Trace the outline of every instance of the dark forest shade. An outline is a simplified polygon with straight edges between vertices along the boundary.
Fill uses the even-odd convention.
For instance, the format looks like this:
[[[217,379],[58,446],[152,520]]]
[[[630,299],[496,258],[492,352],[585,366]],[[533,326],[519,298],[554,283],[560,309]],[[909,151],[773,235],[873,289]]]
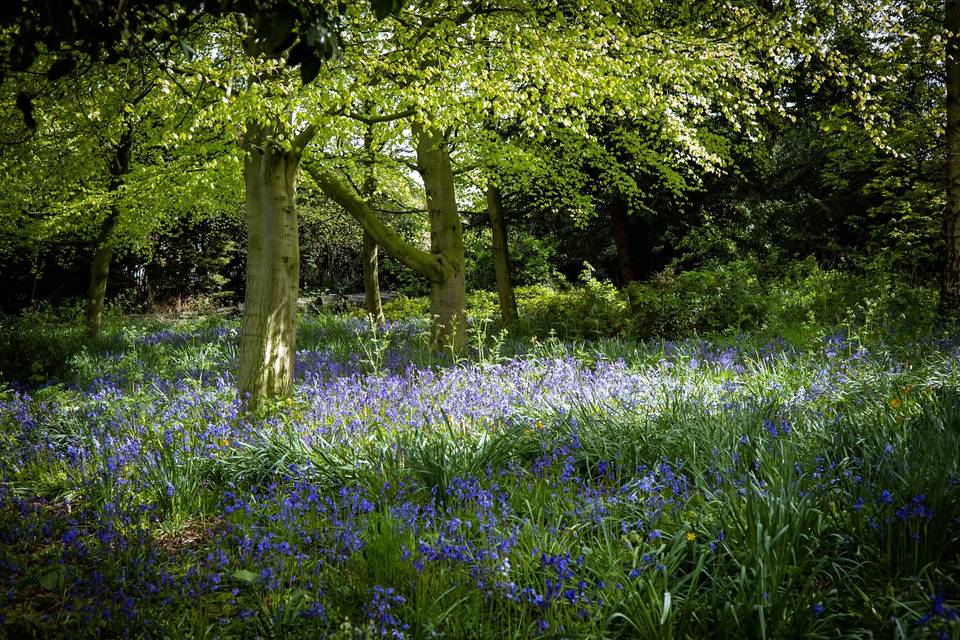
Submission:
[[[945,66],[947,95],[946,99],[947,111],[946,124],[947,170],[946,201],[944,227],[945,239],[945,262],[941,293],[941,309],[947,315],[957,315],[960,311],[960,33],[960,0],[946,0],[944,28],[947,33],[946,60]]]
[[[503,326],[507,327],[515,325],[518,320],[518,313],[516,300],[511,280],[507,229],[502,206],[502,201],[499,189],[492,183],[487,185],[486,194],[487,206],[492,233],[492,254],[501,318]]]
[[[626,199],[618,194],[611,199],[610,208],[611,222],[614,240],[616,247],[622,282],[624,286],[637,280],[633,257],[630,223]]]

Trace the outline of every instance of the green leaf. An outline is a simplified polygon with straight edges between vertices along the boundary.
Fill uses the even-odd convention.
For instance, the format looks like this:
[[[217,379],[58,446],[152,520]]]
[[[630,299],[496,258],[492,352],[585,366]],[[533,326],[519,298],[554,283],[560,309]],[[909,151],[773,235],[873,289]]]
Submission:
[[[661,625],[665,624],[670,612],[672,601],[672,597],[670,591],[665,591],[663,597],[663,609],[660,620]]]
[[[52,591],[59,590],[64,583],[65,573],[64,567],[58,566],[47,571],[40,576],[38,581],[41,587],[47,591]]]
[[[239,569],[234,572],[231,576],[236,580],[249,584],[256,582],[259,576],[254,572],[247,570],[243,569]]]
[[[375,14],[378,19],[382,19],[389,15],[398,13],[403,5],[403,0],[372,0],[372,4]]]

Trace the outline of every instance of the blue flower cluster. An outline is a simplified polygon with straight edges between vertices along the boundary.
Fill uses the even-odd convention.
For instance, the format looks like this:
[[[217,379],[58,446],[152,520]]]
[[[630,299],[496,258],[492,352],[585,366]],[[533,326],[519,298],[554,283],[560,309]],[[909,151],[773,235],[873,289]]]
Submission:
[[[178,375],[133,377],[119,368],[125,353],[101,359],[104,374],[83,387],[60,386],[0,395],[0,622],[18,633],[163,637],[213,625],[221,637],[295,634],[336,637],[502,637],[610,635],[656,637],[667,623],[677,635],[745,637],[762,628],[778,638],[856,631],[884,634],[903,621],[933,634],[958,630],[960,487],[958,476],[960,389],[955,346],[932,345],[914,368],[838,334],[809,352],[780,341],[716,345],[703,341],[649,345],[631,361],[583,356],[582,347],[558,345],[549,353],[537,345],[491,361],[414,363],[423,327],[398,323],[377,331],[356,319],[314,328],[315,340],[354,334],[353,350],[314,347],[298,353],[295,396],[260,416],[245,415],[224,359],[199,365],[188,357]],[[138,362],[236,339],[235,328],[141,335],[131,346]],[[903,590],[883,602],[929,602],[929,608],[889,604],[882,615],[864,616],[849,586],[877,594]],[[370,340],[385,341],[382,357],[373,367]]]

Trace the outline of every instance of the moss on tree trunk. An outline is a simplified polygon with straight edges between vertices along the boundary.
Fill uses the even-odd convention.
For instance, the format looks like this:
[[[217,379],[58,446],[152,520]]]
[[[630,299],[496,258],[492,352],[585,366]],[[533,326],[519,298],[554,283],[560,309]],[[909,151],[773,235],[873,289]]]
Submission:
[[[416,141],[417,167],[424,184],[430,224],[431,252],[436,255],[443,255],[453,271],[447,278],[431,280],[431,311],[433,319],[432,332],[435,347],[459,353],[466,345],[466,319],[464,253],[462,228],[456,201],[454,177],[447,142],[439,131],[413,125]]]
[[[88,338],[98,338],[101,332],[104,307],[110,268],[114,251],[115,231],[120,215],[119,204],[112,202],[98,233],[91,264],[85,313],[85,328]],[[129,171],[133,144],[134,128],[132,123],[127,122],[116,145],[109,169],[111,194],[115,196],[123,184],[124,178]]]
[[[245,304],[241,327],[239,389],[249,408],[255,409],[264,398],[289,395],[292,386],[296,345],[296,326],[300,265],[296,195],[296,185],[299,157],[294,153],[278,149],[267,144],[264,149],[253,148],[248,152],[244,167],[247,230],[248,234]]]

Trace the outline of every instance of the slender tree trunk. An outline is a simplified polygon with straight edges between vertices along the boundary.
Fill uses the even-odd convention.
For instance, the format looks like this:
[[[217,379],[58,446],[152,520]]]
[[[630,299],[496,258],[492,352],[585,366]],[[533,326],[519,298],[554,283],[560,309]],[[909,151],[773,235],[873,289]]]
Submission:
[[[385,320],[380,293],[378,270],[378,261],[379,245],[369,231],[363,230],[363,276],[366,308],[369,316],[374,323],[383,324]]]
[[[368,315],[375,324],[382,324],[385,320],[383,312],[379,281],[379,263],[378,259],[379,245],[371,233],[364,228],[363,237],[362,261],[365,302]],[[364,180],[362,197],[369,202],[375,195],[377,186],[374,171],[375,162],[373,144],[373,124],[368,124],[364,137],[365,163],[366,174]]]
[[[114,249],[114,233],[120,213],[118,204],[112,203],[98,234],[91,264],[85,315],[86,334],[90,339],[100,337],[106,290]],[[116,146],[110,166],[110,190],[113,194],[122,186],[125,176],[129,171],[133,142],[134,129],[132,123],[127,123]]]
[[[323,192],[357,220],[370,235],[388,252],[404,265],[431,281],[442,282],[451,277],[455,270],[445,254],[425,251],[403,239],[390,226],[386,225],[370,207],[365,200],[352,190],[349,186],[333,173],[329,171],[323,171],[314,165],[308,165],[306,169]]]
[[[947,32],[946,57],[946,86],[947,90],[946,119],[947,172],[946,201],[944,225],[946,255],[941,292],[941,312],[945,315],[960,315],[960,33],[960,0],[946,0],[944,25]]]
[[[501,197],[499,189],[492,183],[487,185],[486,197],[492,233],[492,255],[503,327],[511,327],[516,325],[518,321],[518,310],[510,275],[510,263],[506,222],[503,214]]]
[[[29,304],[32,306],[35,302],[38,285],[42,272],[42,267],[36,266],[36,254],[33,261],[34,267],[33,276],[34,276],[30,295]]]
[[[617,251],[623,285],[625,286],[636,280],[636,273],[633,261],[633,254],[630,229],[630,224],[626,200],[618,194],[612,198],[610,205],[611,219],[613,235]]]
[[[110,266],[114,250],[114,232],[119,212],[116,206],[112,206],[99,231],[91,264],[85,315],[86,333],[89,338],[98,338],[101,332],[102,320],[105,303],[105,298]]]
[[[300,265],[296,195],[297,174],[300,159],[298,154],[278,149],[268,142],[260,148],[250,148],[245,159],[244,172],[248,237],[245,304],[241,328],[239,389],[249,408],[254,409],[266,398],[288,395],[292,387],[296,341],[296,324]]]
[[[431,281],[431,311],[433,318],[433,339],[436,347],[461,352],[466,345],[466,318],[464,258],[464,248],[461,222],[456,202],[454,179],[449,153],[443,135],[434,129],[426,130],[414,124],[414,134],[416,138],[417,166],[424,183],[427,207],[430,217],[431,253],[443,255],[452,269],[450,277]]]

